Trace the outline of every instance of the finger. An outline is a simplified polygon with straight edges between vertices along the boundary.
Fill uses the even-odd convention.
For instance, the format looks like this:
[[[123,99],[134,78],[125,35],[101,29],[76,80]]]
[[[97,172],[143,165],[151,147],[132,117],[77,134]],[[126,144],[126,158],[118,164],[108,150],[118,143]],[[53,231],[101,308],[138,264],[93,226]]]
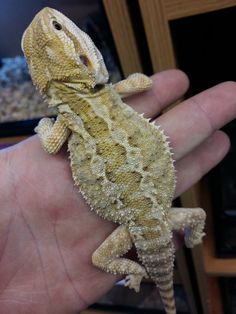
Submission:
[[[199,146],[194,150],[176,163],[177,184],[175,194],[176,197],[183,193],[185,191],[191,186],[198,181],[210,170],[222,160],[229,150],[230,144],[228,136],[224,132],[220,131],[216,131],[215,133]]]
[[[125,100],[127,103],[140,113],[145,113],[145,117],[149,118],[153,118],[157,116],[163,109],[183,96],[187,90],[189,86],[189,82],[187,76],[182,71],[178,70],[169,70],[158,73],[152,76],[153,85],[152,89],[146,92],[128,97]]]
[[[203,92],[185,101],[158,118],[156,121],[164,129],[166,134],[170,137],[171,144],[174,154],[174,159],[178,160],[186,154],[188,153],[204,141],[216,130],[235,118],[236,114],[236,82],[225,82]]]

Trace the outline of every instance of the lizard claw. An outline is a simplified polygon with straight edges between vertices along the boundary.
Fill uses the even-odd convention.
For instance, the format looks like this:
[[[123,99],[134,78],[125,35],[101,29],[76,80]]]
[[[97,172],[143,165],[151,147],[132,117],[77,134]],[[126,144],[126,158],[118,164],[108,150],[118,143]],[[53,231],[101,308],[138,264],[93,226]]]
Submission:
[[[135,292],[139,292],[140,288],[140,284],[142,280],[143,277],[147,278],[147,275],[145,274],[129,274],[131,275],[127,275],[125,279],[125,284],[124,284],[125,286],[135,290]]]

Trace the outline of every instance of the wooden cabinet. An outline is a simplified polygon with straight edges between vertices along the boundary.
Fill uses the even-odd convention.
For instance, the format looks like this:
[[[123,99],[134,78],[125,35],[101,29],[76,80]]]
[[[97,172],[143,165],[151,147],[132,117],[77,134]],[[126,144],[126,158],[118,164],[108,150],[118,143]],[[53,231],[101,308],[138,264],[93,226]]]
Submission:
[[[226,1],[217,0],[213,1],[165,0],[137,0],[136,3],[143,21],[133,21],[134,32],[128,30],[128,34],[132,37],[135,32],[135,23],[142,23],[145,31],[147,43],[153,71],[155,72],[179,66],[178,51],[178,46],[171,30],[171,23],[178,20],[196,16],[202,14],[212,13],[223,9],[236,7],[236,0]],[[200,206],[204,208],[208,214],[206,230],[207,234],[204,240],[204,244],[197,247],[192,250],[192,255],[197,277],[198,287],[201,299],[202,309],[203,313],[214,313],[219,314],[223,312],[222,298],[219,285],[219,277],[224,276],[236,276],[236,258],[218,258],[215,254],[215,244],[213,231],[214,227],[212,216],[212,208],[211,195],[206,180],[203,180],[181,196],[181,202],[184,207],[195,207]],[[111,25],[122,25],[122,15],[114,14],[118,9],[116,8],[122,6],[122,12],[131,10],[131,1],[118,1],[103,0],[107,11],[109,20]],[[116,32],[113,32],[114,37],[119,53],[120,60],[125,59],[129,56],[131,49],[127,52],[119,48],[122,44],[122,40]],[[135,50],[138,45],[138,37],[136,33],[136,42],[131,44]],[[136,69],[138,72],[141,66],[146,60],[141,59]],[[130,72],[129,66],[124,73]],[[234,42],[233,37],[231,33],[233,48]],[[123,44],[124,49],[126,46],[126,40]],[[130,21],[128,26],[132,27]],[[133,42],[127,39],[130,44]],[[219,41],[218,45],[222,45]],[[127,14],[125,19],[128,19]]]

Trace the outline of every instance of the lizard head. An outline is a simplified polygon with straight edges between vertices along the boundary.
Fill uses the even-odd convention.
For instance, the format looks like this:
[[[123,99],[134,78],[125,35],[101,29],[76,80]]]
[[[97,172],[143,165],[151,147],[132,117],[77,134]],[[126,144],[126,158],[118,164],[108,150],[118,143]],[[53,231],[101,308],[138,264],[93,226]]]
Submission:
[[[31,76],[34,83],[39,89],[41,93],[47,96],[50,92],[50,86],[53,81],[71,84],[83,89],[87,88],[90,89],[98,85],[107,83],[109,77],[104,61],[100,53],[89,36],[78,28],[74,23],[61,13],[54,9],[46,7],[39,12],[25,31],[22,38],[22,48],[26,58]]]

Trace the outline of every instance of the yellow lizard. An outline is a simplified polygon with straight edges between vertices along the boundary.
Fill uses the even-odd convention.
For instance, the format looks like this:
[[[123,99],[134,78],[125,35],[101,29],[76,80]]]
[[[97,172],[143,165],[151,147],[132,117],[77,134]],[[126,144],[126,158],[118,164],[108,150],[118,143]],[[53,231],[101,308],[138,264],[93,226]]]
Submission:
[[[57,107],[58,115],[54,124],[50,118],[43,118],[36,129],[44,149],[51,154],[57,153],[67,139],[72,172],[74,181],[87,202],[96,213],[105,219],[118,223],[118,227],[100,246],[94,253],[92,257],[93,264],[107,272],[126,275],[126,285],[138,291],[142,277],[149,277],[157,284],[167,314],[176,314],[173,290],[174,247],[172,237],[172,230],[186,230],[185,243],[189,248],[201,242],[205,219],[205,212],[201,209],[171,208],[175,187],[175,170],[171,152],[166,137],[158,127],[137,113],[122,101],[122,97],[150,89],[152,85],[151,79],[142,74],[133,74],[126,79],[113,85],[108,83],[109,76],[101,54],[87,34],[82,31],[71,21],[61,13],[51,8],[44,8],[35,17],[23,35],[22,46],[34,84],[45,97],[50,107]],[[135,244],[140,263],[121,257]]]

